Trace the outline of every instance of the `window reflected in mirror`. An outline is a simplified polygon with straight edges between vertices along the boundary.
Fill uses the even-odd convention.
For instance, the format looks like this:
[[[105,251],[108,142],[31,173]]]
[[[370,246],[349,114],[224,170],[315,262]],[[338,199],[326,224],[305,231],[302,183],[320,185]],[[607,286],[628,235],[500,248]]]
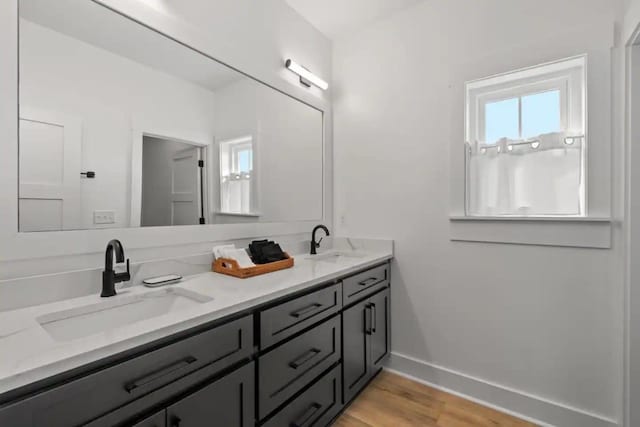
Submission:
[[[258,216],[257,208],[258,202],[254,198],[254,187],[253,138],[249,136],[232,140],[222,141],[219,145],[220,167],[220,201],[221,207],[220,214],[242,214]]]

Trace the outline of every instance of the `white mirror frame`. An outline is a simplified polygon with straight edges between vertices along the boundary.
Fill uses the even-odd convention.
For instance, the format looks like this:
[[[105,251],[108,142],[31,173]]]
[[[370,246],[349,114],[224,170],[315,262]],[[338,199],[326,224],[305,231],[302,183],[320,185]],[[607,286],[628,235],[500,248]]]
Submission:
[[[242,69],[244,74],[323,112],[323,217],[316,220],[292,222],[179,226],[22,233],[18,231],[18,45],[18,0],[0,2],[0,91],[3,95],[0,99],[0,199],[0,262],[48,257],[76,255],[102,252],[109,239],[120,238],[128,249],[138,249],[277,235],[287,235],[310,232],[313,226],[321,222],[331,227],[333,223],[331,109],[329,91],[319,94],[298,86],[292,81],[287,79],[288,73],[277,74],[269,65],[261,63],[223,41],[207,36],[196,29],[143,3],[129,0],[92,0],[163,34],[210,57]]]

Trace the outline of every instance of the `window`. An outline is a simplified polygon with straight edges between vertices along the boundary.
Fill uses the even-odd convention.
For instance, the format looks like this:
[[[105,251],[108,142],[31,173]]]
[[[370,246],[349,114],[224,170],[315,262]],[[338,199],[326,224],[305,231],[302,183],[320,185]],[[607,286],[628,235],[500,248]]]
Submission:
[[[243,137],[239,138],[220,142],[219,146],[220,166],[220,207],[221,213],[236,214],[252,214],[255,212],[254,189],[254,156],[253,141],[252,137]]]
[[[466,84],[466,215],[471,216],[585,216],[585,159],[586,147],[585,124],[586,108],[585,69],[586,57],[579,57],[475,81]]]
[[[543,134],[561,131],[561,101],[560,90],[551,90],[543,92],[530,94],[498,101],[489,102],[485,104],[484,139],[487,143],[497,143],[501,138],[518,139],[527,139],[536,137]]]

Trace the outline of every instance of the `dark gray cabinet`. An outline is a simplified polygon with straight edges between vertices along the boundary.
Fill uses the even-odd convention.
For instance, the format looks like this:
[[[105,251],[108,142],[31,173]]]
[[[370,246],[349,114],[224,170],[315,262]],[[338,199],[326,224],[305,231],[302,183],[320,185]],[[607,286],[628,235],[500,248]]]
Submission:
[[[212,375],[251,356],[253,352],[253,316],[246,316],[128,359],[124,361],[33,395],[11,406],[0,409],[0,426],[9,425],[18,425],[22,427],[66,427],[86,424],[101,416],[105,416],[128,404],[132,404],[155,394],[165,394],[167,389],[179,391],[175,384],[192,373],[206,369]],[[5,418],[12,420],[17,417],[21,422],[4,423]]]
[[[166,409],[167,427],[200,427],[209,426],[232,427],[248,427],[254,425],[254,364],[251,363],[193,393]]]
[[[343,403],[347,403],[364,387],[371,376],[371,368],[368,355],[369,349],[368,321],[369,317],[368,305],[369,303],[367,299],[347,309],[343,313]]]
[[[307,331],[267,353],[261,356],[258,361],[259,388],[258,393],[259,417],[262,419],[341,359],[341,329],[340,316],[338,315]]]
[[[390,332],[389,289],[387,288],[343,311],[343,403],[347,403],[353,399],[379,370],[389,353]]]
[[[374,373],[381,369],[389,354],[390,350],[390,288],[387,289],[374,295],[369,299],[371,316],[372,319],[370,340],[371,344],[371,362]]]
[[[358,394],[381,368],[390,351],[389,263],[385,263],[343,278],[338,278],[302,293],[257,307],[242,317],[223,321],[143,346],[93,367],[87,367],[83,374],[74,373],[34,392],[30,391],[20,400],[0,403],[0,426],[41,427],[85,426],[90,427],[255,427],[324,427]]]
[[[264,424],[263,427],[325,427],[340,411],[342,407],[341,398],[341,366],[339,364],[303,392],[282,410]]]
[[[295,298],[259,312],[260,324],[260,349],[266,349],[303,330],[314,324],[339,312],[342,306],[342,284],[338,283]]]
[[[372,268],[343,279],[343,306],[346,307],[352,303],[389,286],[389,264],[385,264],[380,266]]]
[[[166,427],[166,412],[167,411],[163,410],[157,413],[156,413],[133,425],[132,427]]]

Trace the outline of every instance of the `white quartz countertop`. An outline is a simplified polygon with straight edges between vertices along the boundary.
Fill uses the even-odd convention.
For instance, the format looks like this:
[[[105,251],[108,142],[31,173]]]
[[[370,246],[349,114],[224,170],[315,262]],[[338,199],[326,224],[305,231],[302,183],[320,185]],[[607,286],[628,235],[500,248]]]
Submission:
[[[215,273],[207,273],[186,277],[180,284],[170,285],[191,291],[214,299],[194,306],[175,310],[162,315],[73,340],[57,341],[39,324],[38,319],[50,314],[106,301],[97,294],[0,313],[0,395],[15,389],[165,337],[242,311],[298,291],[320,284],[393,258],[393,246],[391,241],[377,241],[358,240],[356,246],[351,244],[345,248],[333,248],[343,253],[352,252],[354,256],[341,256],[334,259],[312,260],[305,254],[295,256],[295,266],[289,269],[247,279],[239,279]],[[118,295],[107,300],[113,300],[156,291],[142,286],[136,286],[119,291]]]

